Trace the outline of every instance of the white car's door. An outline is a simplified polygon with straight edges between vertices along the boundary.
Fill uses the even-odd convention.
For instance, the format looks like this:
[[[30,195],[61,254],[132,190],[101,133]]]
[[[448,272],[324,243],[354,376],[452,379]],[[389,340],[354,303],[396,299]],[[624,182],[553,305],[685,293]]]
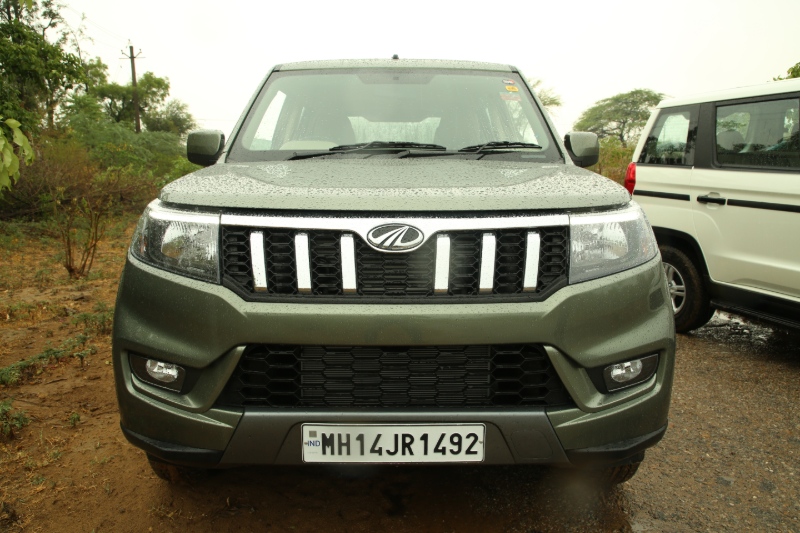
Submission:
[[[691,177],[693,219],[696,237],[703,251],[710,276],[714,281],[800,299],[800,153],[798,97],[744,102],[716,106],[716,140],[713,168],[694,168]]]

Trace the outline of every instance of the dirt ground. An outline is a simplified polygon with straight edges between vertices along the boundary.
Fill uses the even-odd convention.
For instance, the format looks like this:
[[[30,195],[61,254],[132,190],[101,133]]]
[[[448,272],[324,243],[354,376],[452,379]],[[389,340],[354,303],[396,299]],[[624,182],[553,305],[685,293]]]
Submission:
[[[800,531],[800,338],[732,317],[718,316],[708,327],[678,338],[677,368],[669,432],[661,443],[650,451],[636,478],[606,493],[562,472],[531,468],[485,467],[250,468],[222,471],[192,485],[169,485],[153,475],[142,452],[127,443],[120,431],[110,363],[110,320],[118,279],[133,226],[129,220],[120,222],[101,247],[89,280],[69,281],[58,263],[58,244],[33,230],[0,225],[0,370],[43,353],[50,356],[20,371],[17,384],[0,385],[0,401],[9,399],[31,422],[8,439],[0,438],[0,531],[216,531],[509,531],[528,532],[605,531],[609,532]]]

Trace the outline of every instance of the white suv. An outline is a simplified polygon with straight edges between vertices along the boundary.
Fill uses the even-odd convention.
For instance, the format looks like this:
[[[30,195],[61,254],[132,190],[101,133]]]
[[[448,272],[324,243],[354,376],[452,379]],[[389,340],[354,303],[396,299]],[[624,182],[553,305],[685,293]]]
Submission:
[[[645,211],[656,234],[668,279],[678,332],[684,332],[703,326],[718,308],[800,329],[800,133],[800,78],[662,102],[652,114],[637,147],[627,173],[625,185]]]

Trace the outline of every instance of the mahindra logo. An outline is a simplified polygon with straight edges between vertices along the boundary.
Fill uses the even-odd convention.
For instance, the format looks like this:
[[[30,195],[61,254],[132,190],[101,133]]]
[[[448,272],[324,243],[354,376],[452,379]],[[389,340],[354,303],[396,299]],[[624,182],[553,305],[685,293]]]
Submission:
[[[424,237],[423,233],[418,229],[412,226],[404,224],[392,223],[379,226],[371,230],[367,235],[369,244],[380,250],[397,252],[404,251],[410,251],[420,246],[423,241]]]

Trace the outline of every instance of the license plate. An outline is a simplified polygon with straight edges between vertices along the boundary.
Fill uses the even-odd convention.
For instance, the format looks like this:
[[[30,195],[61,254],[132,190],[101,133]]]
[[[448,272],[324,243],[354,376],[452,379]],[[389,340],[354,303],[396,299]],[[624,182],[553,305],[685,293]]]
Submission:
[[[348,425],[326,424],[303,424],[302,429],[303,462],[324,463],[435,463],[458,462],[481,462],[484,458],[484,446],[485,426],[480,424],[410,425]]]

